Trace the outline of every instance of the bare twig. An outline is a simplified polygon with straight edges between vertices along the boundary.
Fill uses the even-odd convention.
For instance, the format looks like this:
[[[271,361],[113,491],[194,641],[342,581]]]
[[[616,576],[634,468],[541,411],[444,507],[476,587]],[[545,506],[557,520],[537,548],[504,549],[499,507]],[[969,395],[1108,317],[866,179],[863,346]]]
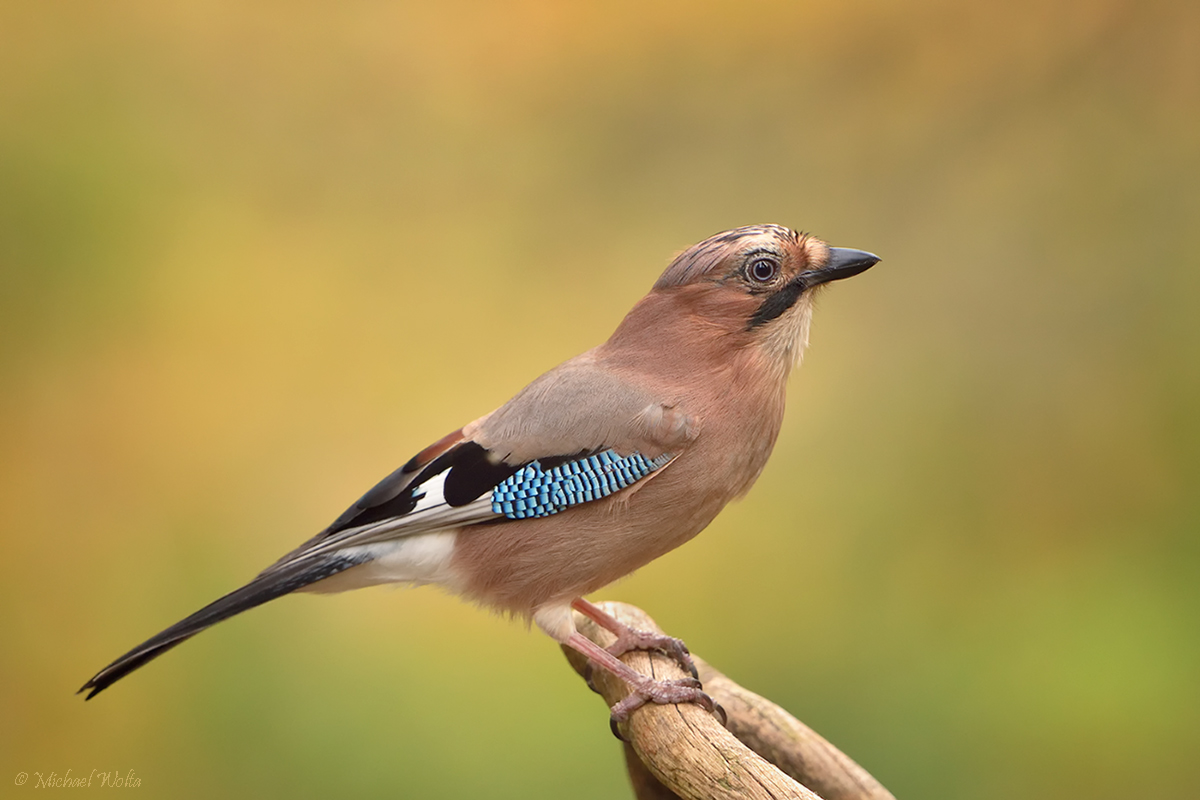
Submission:
[[[779,706],[741,687],[701,659],[695,659],[705,691],[726,710],[728,730],[713,716],[695,705],[649,705],[637,710],[622,728],[628,770],[638,800],[742,798],[801,798],[805,800],[894,800],[893,796],[865,770]],[[564,647],[569,662],[611,706],[629,694],[626,685],[602,670],[592,671],[584,657]],[[661,653],[633,651],[621,658],[631,667],[658,680],[686,677],[676,662]],[[611,602],[599,605],[629,627],[662,633],[653,620],[637,607]],[[605,647],[614,639],[612,635],[577,613],[575,622],[582,633]]]

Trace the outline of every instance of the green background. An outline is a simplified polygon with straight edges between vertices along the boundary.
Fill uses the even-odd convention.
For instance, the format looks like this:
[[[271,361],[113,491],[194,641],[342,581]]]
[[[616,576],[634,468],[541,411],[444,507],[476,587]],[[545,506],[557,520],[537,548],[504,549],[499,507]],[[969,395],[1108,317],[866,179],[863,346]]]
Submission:
[[[1200,743],[1200,312],[1200,7],[1191,2],[593,2],[441,3],[13,2],[0,8],[0,788],[19,797],[15,773],[135,770],[141,797],[622,797],[627,785],[604,710],[545,637],[429,589],[288,598],[221,625],[86,704],[72,692],[114,656],[241,582],[326,524],[367,487],[435,438],[500,404],[539,372],[603,340],[678,249],[734,225],[776,221],[883,256],[881,265],[824,295],[776,452],[757,486],[695,541],[599,595],[637,603],[733,678],[781,703],[858,759],[901,798],[1196,797]]]

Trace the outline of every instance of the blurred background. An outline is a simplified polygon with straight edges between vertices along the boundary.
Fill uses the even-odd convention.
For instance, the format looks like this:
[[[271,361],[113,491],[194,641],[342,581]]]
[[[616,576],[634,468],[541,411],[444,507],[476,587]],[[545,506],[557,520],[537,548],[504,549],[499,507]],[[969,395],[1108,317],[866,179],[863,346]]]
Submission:
[[[636,603],[736,680],[782,704],[856,758],[901,798],[1195,797],[1200,743],[1200,324],[1196,232],[1200,211],[1200,5],[1181,1],[557,3],[444,1],[440,3],[10,2],[0,7],[0,337],[0,784],[18,795],[14,774],[133,770],[143,797],[628,797],[621,757],[602,708],[547,638],[429,589],[286,598],[215,628],[86,704],[72,692],[111,658],[240,583],[330,521],[367,488],[429,442],[499,404],[541,371],[603,340],[676,252],[720,229],[778,221],[884,257],[879,267],[823,296],[807,361],[792,381],[786,426],[762,480],[698,539],[599,595]]]

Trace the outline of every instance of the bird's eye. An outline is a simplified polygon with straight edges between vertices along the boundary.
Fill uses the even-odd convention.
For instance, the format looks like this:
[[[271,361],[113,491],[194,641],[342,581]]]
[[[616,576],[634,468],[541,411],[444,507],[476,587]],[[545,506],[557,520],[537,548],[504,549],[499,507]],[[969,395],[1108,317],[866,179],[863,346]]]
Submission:
[[[757,283],[767,283],[774,279],[779,271],[779,262],[772,258],[761,257],[752,261],[748,266],[747,273],[752,280]]]

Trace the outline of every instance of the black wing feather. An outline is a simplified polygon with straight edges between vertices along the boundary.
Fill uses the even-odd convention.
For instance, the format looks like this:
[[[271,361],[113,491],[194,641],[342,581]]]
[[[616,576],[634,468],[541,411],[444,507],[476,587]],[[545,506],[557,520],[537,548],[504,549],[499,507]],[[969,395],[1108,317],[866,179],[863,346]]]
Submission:
[[[339,555],[298,561],[260,575],[246,585],[227,594],[137,646],[101,670],[78,691],[91,691],[85,699],[90,699],[113,683],[179,644],[220,621],[294,591],[313,582],[324,579],[363,562],[364,558],[352,558]]]

